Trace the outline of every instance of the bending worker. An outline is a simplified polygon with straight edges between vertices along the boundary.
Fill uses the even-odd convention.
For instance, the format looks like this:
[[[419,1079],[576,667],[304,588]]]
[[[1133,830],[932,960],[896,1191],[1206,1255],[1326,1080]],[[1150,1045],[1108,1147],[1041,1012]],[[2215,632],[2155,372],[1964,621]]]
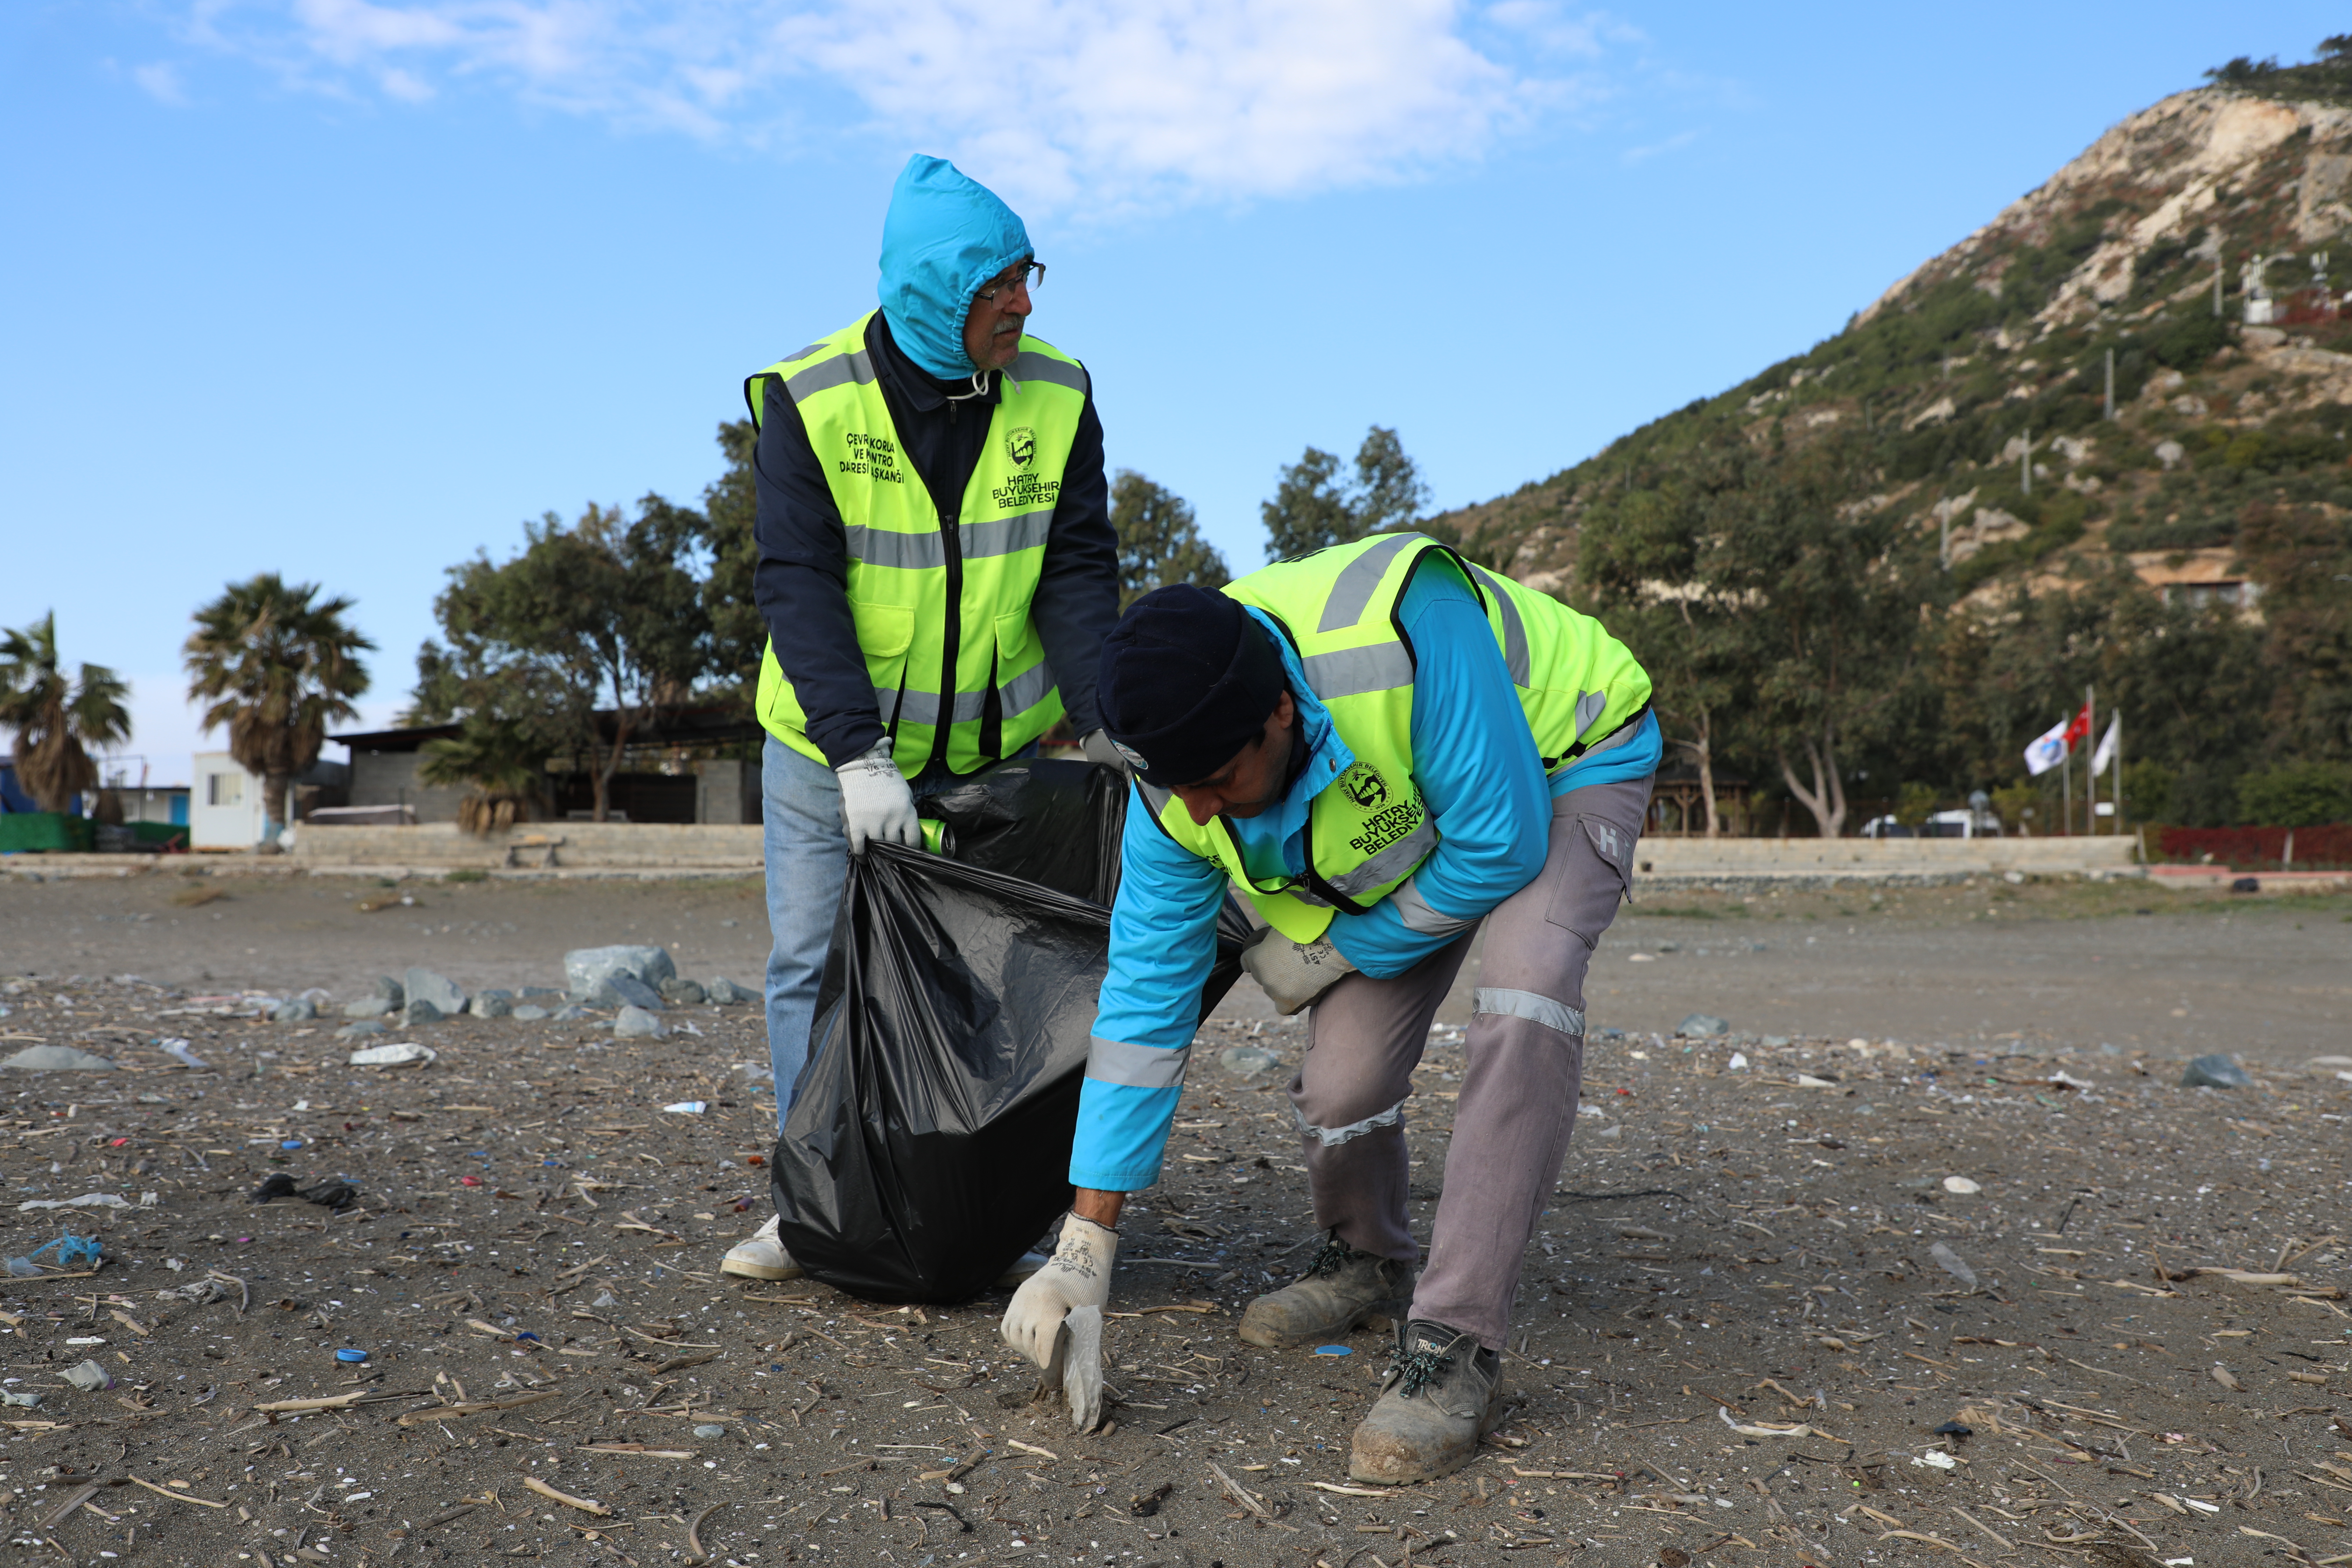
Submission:
[[[875,841],[919,844],[916,800],[1029,748],[1066,712],[1092,758],[1116,763],[1097,716],[1095,687],[1101,640],[1118,615],[1118,546],[1108,519],[1102,433],[1082,364],[1024,331],[1042,273],[1022,221],[994,195],[943,160],[915,155],[899,176],[884,222],[879,309],[747,379],[744,389],[756,431],[756,599],[769,634],[755,700],[765,738],[762,794],[766,895],[773,943],[764,990],[780,1126],[808,1055],[814,1004],[849,857]],[[797,1276],[772,1218],[722,1259],[724,1273],[770,1280]]]
[[[1172,585],[1136,600],[1105,644],[1099,689],[1108,732],[1139,775],[1071,1168],[1076,1197],[1053,1259],[1017,1291],[1002,1326],[1010,1344],[1049,1367],[1067,1312],[1106,1302],[1124,1195],[1157,1180],[1187,1062],[1193,1003],[1213,956],[1213,920],[1231,878],[1270,923],[1244,962],[1284,1015],[1313,1005],[1308,1049],[1290,1087],[1322,1248],[1298,1282],[1252,1302],[1239,1330],[1246,1342],[1278,1348],[1326,1342],[1378,1319],[1396,1321],[1396,1348],[1376,1404],[1353,1434],[1350,1475],[1386,1484],[1431,1479],[1461,1467],[1501,1413],[1503,1349],[1526,1244],[1556,1180],[1575,1120],[1584,1038],[1583,984],[1591,952],[1620,905],[1661,749],[1646,672],[1599,623],[1416,534],[1382,534],[1268,566],[1216,593]],[[1404,1103],[1433,1017],[1484,923],[1486,939],[1454,1131],[1425,1271],[1409,1226]],[[1064,1366],[1074,1421],[1089,1426],[1099,1415],[1099,1365]]]

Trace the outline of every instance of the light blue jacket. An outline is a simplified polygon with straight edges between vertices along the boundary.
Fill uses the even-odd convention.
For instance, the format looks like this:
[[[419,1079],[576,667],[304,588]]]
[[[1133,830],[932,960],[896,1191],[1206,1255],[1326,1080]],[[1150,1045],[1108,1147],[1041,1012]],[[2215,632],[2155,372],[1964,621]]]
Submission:
[[[973,298],[982,284],[1033,253],[1024,223],[999,197],[942,159],[919,154],[910,157],[894,188],[885,221],[880,264],[879,300],[895,342],[916,363],[936,378],[950,381],[976,371],[963,346],[963,331]]]
[[[1468,927],[1533,879],[1546,863],[1552,797],[1591,784],[1644,777],[1655,770],[1663,749],[1654,717],[1644,716],[1634,740],[1548,778],[1486,615],[1469,588],[1450,573],[1417,573],[1399,609],[1417,658],[1412,723],[1414,776],[1440,832],[1439,845],[1412,880],[1431,909]],[[1109,966],[1093,1033],[1098,1040],[1169,1054],[1166,1087],[1147,1088],[1089,1078],[1083,1084],[1070,1178],[1076,1186],[1129,1193],[1156,1182],[1179,1095],[1198,994],[1214,958],[1213,924],[1228,884],[1221,868],[1179,847],[1155,823],[1140,796],[1130,796],[1122,847],[1122,880],[1113,913]],[[1305,731],[1309,755],[1282,802],[1263,815],[1234,823],[1246,868],[1260,881],[1303,873],[1304,830],[1313,797],[1355,763],[1288,643],[1259,611],[1250,610],[1276,638]],[[1360,916],[1337,915],[1328,937],[1359,971],[1383,978],[1400,973],[1459,935],[1410,930],[1390,899]]]

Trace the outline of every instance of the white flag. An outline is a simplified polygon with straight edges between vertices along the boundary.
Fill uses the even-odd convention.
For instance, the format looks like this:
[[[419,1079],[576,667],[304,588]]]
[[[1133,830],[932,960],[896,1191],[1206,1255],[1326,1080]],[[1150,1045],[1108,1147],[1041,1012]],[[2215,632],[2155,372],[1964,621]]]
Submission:
[[[2105,770],[2115,756],[2119,741],[2120,715],[2112,720],[2108,729],[2095,749],[2091,761],[2091,771],[2095,773]]]
[[[2036,776],[2060,765],[2065,759],[2069,752],[2068,737],[2073,720],[2062,721],[2028,745],[2023,754],[2030,774]]]

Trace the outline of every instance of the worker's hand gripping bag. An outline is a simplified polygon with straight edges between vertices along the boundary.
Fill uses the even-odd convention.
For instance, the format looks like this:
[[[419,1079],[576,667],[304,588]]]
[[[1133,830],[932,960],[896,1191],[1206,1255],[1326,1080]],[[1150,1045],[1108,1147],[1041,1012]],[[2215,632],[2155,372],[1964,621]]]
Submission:
[[[877,845],[851,861],[819,996],[811,1054],[772,1155],[772,1180],[782,1244],[813,1278],[873,1301],[957,1303],[985,1290],[1071,1203],[1067,1176],[1079,1092],[1107,952],[1127,791],[1118,773],[1088,763],[1037,760],[1006,763],[925,803],[940,854]],[[1230,900],[1219,924],[1217,962],[1200,1000],[1203,1016],[1233,984],[1248,923]]]

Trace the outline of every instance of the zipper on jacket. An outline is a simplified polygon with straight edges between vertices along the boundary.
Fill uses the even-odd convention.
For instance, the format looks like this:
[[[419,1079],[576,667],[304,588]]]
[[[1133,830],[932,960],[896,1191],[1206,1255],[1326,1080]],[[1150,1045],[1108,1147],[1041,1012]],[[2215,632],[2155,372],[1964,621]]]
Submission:
[[[953,723],[961,637],[961,596],[963,574],[959,530],[959,514],[942,514],[940,524],[946,574],[944,645],[939,692],[940,707],[929,762],[944,764]]]

